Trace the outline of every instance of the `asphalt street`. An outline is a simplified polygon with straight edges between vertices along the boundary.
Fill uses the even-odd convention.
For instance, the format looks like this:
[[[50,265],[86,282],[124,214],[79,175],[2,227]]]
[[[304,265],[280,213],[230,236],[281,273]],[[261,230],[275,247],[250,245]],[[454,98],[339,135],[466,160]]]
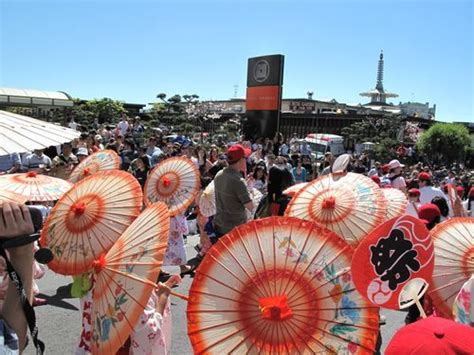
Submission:
[[[36,308],[39,330],[39,337],[45,342],[47,349],[46,354],[72,354],[79,339],[81,325],[78,299],[71,298],[69,294],[69,285],[73,279],[69,277],[64,277],[48,271],[44,278],[38,281],[42,297],[48,299],[48,304]],[[186,302],[173,296],[172,301],[173,333],[172,344],[172,353],[177,355],[192,354],[192,349],[187,336]],[[381,312],[387,318],[387,324],[382,327],[382,336],[383,340],[382,353],[392,336],[403,324],[405,313],[385,310]],[[186,295],[193,279],[186,275],[182,283],[175,291]],[[187,250],[189,258],[195,255],[193,247],[198,241],[197,236],[188,237]],[[35,353],[31,344],[25,352],[29,355]],[[178,273],[180,268],[165,268],[166,271]]]

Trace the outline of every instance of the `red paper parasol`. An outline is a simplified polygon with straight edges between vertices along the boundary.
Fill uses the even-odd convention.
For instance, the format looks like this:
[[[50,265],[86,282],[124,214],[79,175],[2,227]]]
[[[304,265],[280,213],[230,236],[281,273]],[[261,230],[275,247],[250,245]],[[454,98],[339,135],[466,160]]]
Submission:
[[[401,190],[394,188],[384,188],[380,190],[383,192],[383,193],[387,202],[387,207],[386,220],[388,220],[406,214],[407,209],[408,201],[405,195]]]
[[[385,355],[402,355],[407,354],[418,355],[449,355],[474,354],[474,329],[440,317],[436,317],[432,316],[425,319],[419,320],[402,328],[394,335],[385,352]]]
[[[21,204],[25,203],[28,199],[24,196],[7,190],[0,190],[0,206],[5,202],[13,202]]]
[[[121,164],[121,159],[115,151],[111,150],[103,150],[93,154],[89,156],[83,161],[77,165],[70,175],[69,180],[75,183],[90,175],[94,174],[99,171],[112,170],[119,169]]]
[[[39,174],[36,172],[29,172],[27,173],[11,174],[0,176],[0,189],[17,193],[23,195],[29,201],[33,201],[37,202],[42,201],[54,201],[60,199],[73,185],[73,184],[65,180],[44,175]]]
[[[241,225],[225,236],[209,251],[197,270],[190,292],[187,311],[188,321],[188,333],[195,353],[219,354],[242,353],[366,353],[373,351],[378,332],[378,307],[372,307],[356,291],[352,282],[349,268],[352,254],[350,246],[332,232],[316,224],[289,217],[270,217]]]
[[[316,222],[335,232],[346,240],[349,244],[356,246],[363,237],[385,220],[386,208],[386,200],[379,187],[370,179],[360,174],[347,173],[343,175],[336,175],[332,174],[321,177],[309,184],[297,193],[290,202],[285,213],[286,215]]]
[[[434,256],[433,243],[425,226],[420,220],[409,215],[405,215],[385,222],[364,238],[355,251],[352,261],[352,274],[355,285],[362,296],[366,297],[370,302],[381,307],[393,309],[405,308],[415,303],[414,296],[420,297],[426,292],[426,283],[420,283],[421,287],[417,287],[414,295],[406,294],[401,290],[413,280],[429,280],[433,272],[434,262]]]
[[[54,255],[54,260],[47,265],[57,273],[67,275],[76,275],[88,271],[94,261],[102,253],[106,252],[139,214],[142,206],[142,194],[140,185],[131,174],[121,171],[102,171],[82,180],[61,199],[52,210],[43,229],[41,239],[41,245],[50,248]]]
[[[144,195],[146,205],[159,201],[164,202],[168,207],[170,211],[170,215],[174,216],[185,211],[188,206],[193,202],[199,190],[200,182],[200,174],[194,163],[189,159],[185,157],[174,157],[165,160],[158,164],[150,173],[145,184]]]
[[[293,196],[299,191],[309,184],[310,183],[300,183],[291,186],[284,190],[283,193],[284,194],[288,196]]]
[[[430,231],[435,247],[435,264],[431,287],[429,294],[432,297],[435,308],[440,314],[446,317],[451,317],[453,304],[455,298],[463,285],[471,276],[474,272],[474,218],[464,217],[460,217],[451,219],[438,225]]]
[[[115,355],[117,351],[125,342],[133,330],[150,297],[153,290],[156,286],[155,282],[158,277],[167,245],[170,219],[167,207],[162,203],[157,203],[148,208],[131,224],[106,255],[101,255],[95,263],[95,283],[93,289],[93,296],[92,319],[93,323],[92,336],[92,354],[108,354]]]

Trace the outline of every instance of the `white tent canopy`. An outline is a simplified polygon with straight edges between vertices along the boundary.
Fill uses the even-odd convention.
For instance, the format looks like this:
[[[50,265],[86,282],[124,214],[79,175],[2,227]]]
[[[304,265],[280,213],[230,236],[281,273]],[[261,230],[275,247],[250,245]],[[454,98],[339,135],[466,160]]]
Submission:
[[[43,149],[52,146],[57,146],[75,139],[79,137],[80,133],[74,130],[33,118],[0,110],[0,156],[15,153],[22,153],[39,149]]]

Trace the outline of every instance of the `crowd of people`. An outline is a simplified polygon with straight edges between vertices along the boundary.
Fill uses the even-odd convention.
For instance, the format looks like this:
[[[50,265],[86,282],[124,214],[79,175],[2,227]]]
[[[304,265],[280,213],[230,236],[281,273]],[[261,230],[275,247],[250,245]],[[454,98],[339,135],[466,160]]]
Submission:
[[[180,266],[181,276],[192,273],[214,243],[223,235],[252,218],[258,218],[274,215],[283,215],[291,197],[284,194],[284,190],[295,184],[310,182],[321,176],[331,174],[335,158],[328,150],[321,160],[316,159],[308,144],[295,136],[288,138],[279,133],[272,139],[259,139],[254,142],[243,140],[226,144],[201,144],[179,135],[165,137],[159,132],[145,139],[143,126],[138,118],[131,119],[124,116],[115,128],[103,125],[89,132],[83,132],[77,140],[63,145],[20,155],[14,154],[0,157],[0,174],[34,171],[64,179],[68,178],[75,166],[88,156],[103,149],[114,150],[121,158],[121,169],[128,171],[134,176],[143,188],[150,172],[158,163],[169,157],[185,156],[191,160],[199,171],[201,182],[201,190],[195,202],[185,215],[172,219],[172,237],[165,258],[167,265]],[[357,155],[353,154],[346,170],[368,176],[381,187],[398,189],[405,193],[409,201],[407,213],[425,220],[429,229],[449,218],[462,215],[474,216],[474,177],[469,170],[452,167],[439,167],[413,161],[413,154],[403,154],[402,159],[382,162],[372,160],[370,151]],[[161,271],[160,280],[164,282],[155,295],[147,321],[162,322],[169,309],[168,296],[172,287],[179,282],[180,278]],[[196,218],[200,240],[196,248],[198,255],[191,262],[187,260],[184,240],[188,231],[186,220]],[[214,181],[216,201],[216,212],[214,216],[204,216],[199,209],[199,200],[204,189]],[[453,206],[449,201],[448,185],[454,188],[459,197],[458,204]],[[415,309],[408,313],[407,322],[411,322],[420,316]],[[260,201],[254,201],[251,192],[254,188],[264,196]],[[88,347],[81,337],[80,353],[88,353]],[[2,223],[4,219],[0,218],[0,234],[5,233]],[[135,349],[135,353],[147,353],[146,349]],[[25,280],[32,279],[31,273],[25,273]],[[143,331],[134,333],[137,338],[143,336]],[[134,341],[128,345],[144,343]],[[149,347],[157,345],[150,341]],[[164,349],[169,349],[169,340]],[[161,339],[167,337],[163,332]]]

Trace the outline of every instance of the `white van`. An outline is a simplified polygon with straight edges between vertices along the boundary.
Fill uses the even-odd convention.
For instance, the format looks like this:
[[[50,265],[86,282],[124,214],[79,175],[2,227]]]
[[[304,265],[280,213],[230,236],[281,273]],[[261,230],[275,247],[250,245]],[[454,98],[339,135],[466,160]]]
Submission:
[[[321,159],[326,152],[331,152],[334,156],[338,156],[345,153],[344,144],[344,138],[341,136],[332,134],[314,133],[309,133],[305,139],[309,146],[310,146],[313,157],[317,159]]]

